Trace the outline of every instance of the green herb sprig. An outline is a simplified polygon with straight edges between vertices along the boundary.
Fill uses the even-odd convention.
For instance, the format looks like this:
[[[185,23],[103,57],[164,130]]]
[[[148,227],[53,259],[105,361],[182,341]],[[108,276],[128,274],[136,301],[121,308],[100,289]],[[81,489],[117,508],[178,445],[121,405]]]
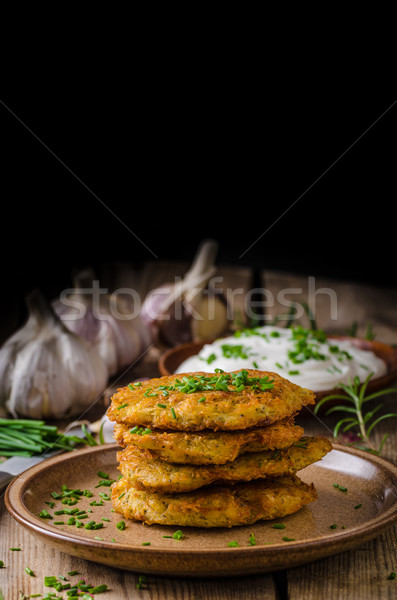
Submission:
[[[397,417],[397,413],[388,413],[378,416],[378,411],[382,408],[381,404],[367,411],[363,411],[364,405],[368,402],[384,395],[397,391],[397,388],[391,388],[385,389],[366,395],[366,390],[373,373],[370,373],[361,384],[359,376],[355,376],[352,382],[350,379],[349,384],[339,383],[337,387],[343,390],[344,393],[337,393],[328,395],[319,401],[313,410],[316,414],[323,405],[332,400],[343,400],[346,404],[334,406],[326,411],[325,416],[338,412],[346,413],[348,416],[338,421],[335,426],[333,432],[334,437],[337,438],[340,431],[345,433],[358,427],[358,441],[348,444],[372,453],[379,456],[388,437],[388,433],[384,435],[378,448],[374,447],[370,440],[370,436],[375,427],[382,421],[389,418]]]

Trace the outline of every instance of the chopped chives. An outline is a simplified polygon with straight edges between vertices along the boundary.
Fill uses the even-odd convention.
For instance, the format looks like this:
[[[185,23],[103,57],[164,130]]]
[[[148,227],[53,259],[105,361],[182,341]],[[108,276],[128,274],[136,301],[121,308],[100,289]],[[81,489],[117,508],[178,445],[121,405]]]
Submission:
[[[249,539],[248,543],[252,546],[252,545],[256,545],[257,543],[256,539],[253,533],[251,533]]]
[[[123,521],[119,521],[116,525],[117,529],[122,530],[124,530],[126,526],[125,522],[122,520]]]
[[[173,535],[172,537],[175,539],[181,539],[183,536],[183,534],[181,530],[177,530]]]
[[[117,411],[118,410],[122,409],[128,406],[128,404],[126,403],[123,404],[117,407]]]
[[[175,411],[173,407],[171,407],[171,413],[173,418],[176,419],[177,417]]]
[[[286,536],[285,536],[281,539],[284,539],[282,540],[288,542],[292,541],[296,541],[295,540],[294,538],[289,538]]]
[[[63,521],[54,521],[53,524],[56,525],[63,525],[66,523]]]
[[[142,546],[147,546],[151,545],[151,542],[144,542],[143,541]]]
[[[200,403],[201,403],[205,402],[206,398],[207,397],[203,396],[197,401]]]
[[[25,572],[29,575],[33,577],[35,576],[33,570],[28,567],[25,567]]]
[[[21,551],[21,548],[17,547],[12,547],[11,546],[10,551]]]
[[[167,406],[163,404],[158,403],[157,406],[160,408],[167,408]]]
[[[76,569],[75,571],[71,571],[67,573],[70,576],[78,575],[79,573]]]
[[[5,566],[3,561],[1,559],[0,562],[0,568],[4,568],[4,566]]]
[[[362,504],[361,503],[355,506],[354,505],[354,509],[358,509],[362,507]]]
[[[281,523],[276,523],[272,525],[273,528],[278,529],[285,529],[285,524]]]
[[[397,577],[397,573],[395,572],[391,572],[388,577],[387,579],[389,580],[393,580]]]
[[[238,547],[239,545],[237,541],[231,541],[228,543],[228,547]]]
[[[102,479],[109,479],[110,475],[106,473],[105,473],[102,471],[98,471],[96,475]]]
[[[337,528],[337,524],[333,524],[328,528],[332,529],[336,529]]]

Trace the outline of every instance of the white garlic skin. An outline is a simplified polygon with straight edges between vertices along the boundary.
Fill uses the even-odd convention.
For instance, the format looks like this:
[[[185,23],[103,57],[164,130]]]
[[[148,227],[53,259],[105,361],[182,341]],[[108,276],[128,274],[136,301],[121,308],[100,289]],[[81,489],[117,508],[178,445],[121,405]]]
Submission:
[[[39,294],[34,293],[29,300],[30,315],[26,324],[9,338],[0,350],[0,402],[14,418],[22,417],[38,419],[58,419],[80,415],[99,399],[105,390],[109,376],[107,367],[96,351],[83,339],[70,332],[65,328]]]
[[[152,342],[152,336],[146,324],[141,320],[140,315],[134,315],[134,306],[122,297],[107,295],[101,296],[98,306],[94,305],[89,296],[84,296],[77,291],[68,298],[66,302],[61,299],[54,300],[52,304],[54,310],[60,318],[67,329],[82,337],[94,347],[107,366],[109,375],[115,375],[141,357],[148,348]]]

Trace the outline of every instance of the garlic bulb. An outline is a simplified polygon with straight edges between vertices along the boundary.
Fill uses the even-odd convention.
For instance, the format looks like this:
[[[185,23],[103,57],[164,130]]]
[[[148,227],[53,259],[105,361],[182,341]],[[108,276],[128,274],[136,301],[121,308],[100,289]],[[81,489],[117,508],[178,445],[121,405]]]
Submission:
[[[107,366],[110,375],[114,375],[130,365],[141,356],[149,346],[152,340],[149,330],[143,323],[132,302],[119,294],[108,294],[106,290],[101,290],[92,271],[88,269],[79,273],[74,279],[74,290],[67,296],[53,301],[53,308],[67,328],[86,340],[95,348]]]
[[[39,291],[34,291],[26,299],[29,315],[26,324],[9,338],[0,349],[0,402],[14,418],[25,417],[39,419],[72,417],[80,414],[92,405],[104,392],[108,379],[108,369],[98,354],[86,341],[67,330],[56,316],[50,305]]]
[[[181,280],[162,285],[150,291],[144,300],[141,311],[141,318],[151,330],[155,340],[172,346],[186,342],[207,340],[219,336],[228,330],[230,323],[227,303],[223,294],[217,291],[209,284],[216,271],[215,260],[218,244],[213,240],[205,240],[201,244],[190,268]]]

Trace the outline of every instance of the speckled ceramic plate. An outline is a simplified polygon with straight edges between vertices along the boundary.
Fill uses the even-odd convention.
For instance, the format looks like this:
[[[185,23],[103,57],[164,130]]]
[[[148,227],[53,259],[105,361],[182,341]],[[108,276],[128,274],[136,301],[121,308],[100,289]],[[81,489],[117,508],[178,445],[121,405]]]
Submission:
[[[263,521],[250,526],[222,529],[182,528],[182,539],[173,539],[173,533],[179,528],[136,523],[126,520],[126,528],[122,530],[116,528],[121,516],[112,511],[111,503],[108,499],[109,488],[99,484],[102,478],[98,471],[104,472],[115,480],[118,476],[116,460],[117,444],[110,444],[76,451],[48,459],[24,472],[11,482],[6,493],[6,506],[11,515],[23,526],[28,528],[41,542],[52,545],[56,549],[84,559],[140,573],[189,577],[226,576],[267,572],[311,562],[347,550],[372,539],[390,527],[397,519],[397,467],[380,458],[361,451],[337,445],[324,459],[300,471],[299,476],[307,483],[314,483],[318,493],[318,500],[280,521],[285,525],[284,529],[273,528],[275,521]],[[103,528],[93,529],[78,528],[67,523],[69,516],[53,514],[66,507],[90,510],[86,523],[91,520],[103,524]],[[91,491],[92,496],[82,496],[76,505],[71,507],[52,497],[52,492],[60,492],[63,484],[71,488]],[[54,518],[48,519],[39,517],[44,508]],[[251,534],[255,537],[256,545],[250,545]],[[229,542],[237,542],[238,546],[229,548]]]

